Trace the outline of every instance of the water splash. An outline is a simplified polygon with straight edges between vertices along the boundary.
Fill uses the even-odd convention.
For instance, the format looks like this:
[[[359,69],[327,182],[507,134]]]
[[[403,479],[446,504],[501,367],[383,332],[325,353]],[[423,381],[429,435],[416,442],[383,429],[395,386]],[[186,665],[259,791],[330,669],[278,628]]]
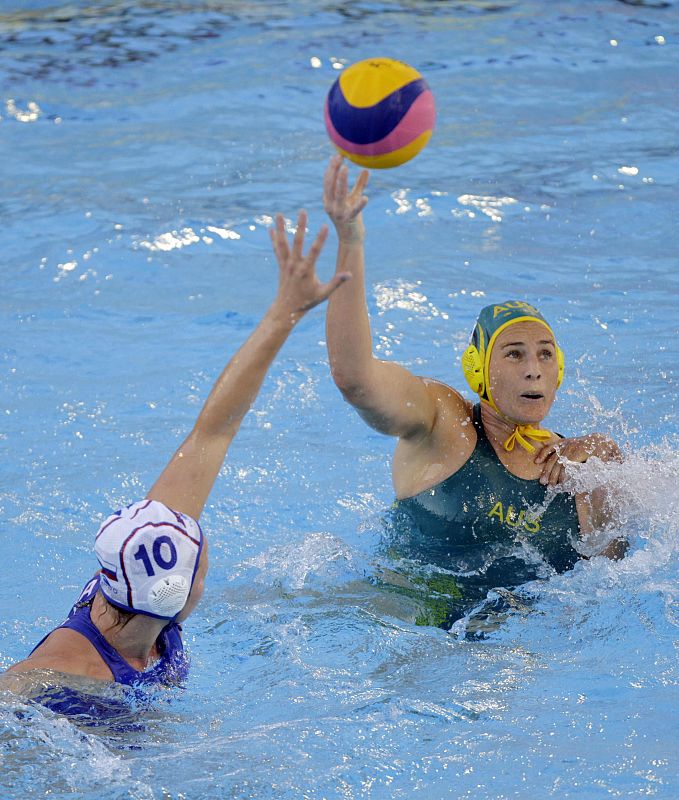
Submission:
[[[568,477],[563,489],[575,493],[589,493],[604,489],[608,495],[611,508],[611,520],[609,529],[632,539],[638,539],[646,553],[658,557],[660,549],[664,554],[660,563],[675,555],[679,549],[679,522],[676,517],[679,506],[679,493],[676,475],[679,468],[679,452],[668,442],[650,446],[641,451],[628,453],[622,463],[610,462],[605,463],[595,457],[582,464],[567,464]],[[634,557],[637,562],[642,558],[641,553],[634,553]]]
[[[153,800],[154,796],[152,789],[132,775],[131,769],[123,758],[111,750],[100,736],[84,732],[66,718],[21,700],[11,692],[1,691],[0,696],[0,756],[3,766],[0,782],[0,793],[4,797],[14,796],[14,788],[22,782],[38,794],[58,796],[62,793],[76,795],[106,787],[106,797],[128,797],[131,787],[139,800]]]
[[[245,561],[240,566],[241,570],[254,570],[253,579],[260,584],[276,586],[286,593],[332,585],[363,575],[363,567],[360,559],[344,541],[328,533],[316,532],[307,535],[301,543],[295,543],[273,547],[263,553]],[[237,575],[243,574],[238,570]]]

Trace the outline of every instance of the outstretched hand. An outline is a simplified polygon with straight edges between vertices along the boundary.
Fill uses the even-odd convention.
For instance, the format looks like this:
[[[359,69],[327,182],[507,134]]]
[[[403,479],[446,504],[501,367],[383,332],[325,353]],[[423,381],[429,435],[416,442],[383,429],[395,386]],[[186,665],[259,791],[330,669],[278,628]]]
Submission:
[[[348,168],[343,162],[343,156],[336,155],[331,158],[324,177],[324,187],[323,200],[325,210],[334,224],[340,240],[363,239],[364,231],[361,214],[368,201],[368,197],[363,194],[369,179],[369,174],[368,170],[362,170],[352,189],[349,191],[348,178]]]
[[[580,437],[566,438],[552,444],[548,444],[543,447],[535,458],[535,463],[544,465],[539,479],[542,484],[554,486],[564,481],[566,476],[566,462],[583,463],[593,456],[599,457],[602,461],[622,460],[621,451],[615,442],[601,434],[595,433]]]
[[[309,310],[324,301],[343,283],[351,278],[351,274],[346,272],[336,274],[328,283],[321,283],[314,267],[329,233],[325,224],[304,256],[304,242],[308,217],[306,211],[299,211],[296,231],[290,244],[285,227],[285,220],[281,214],[276,214],[275,225],[269,230],[275,255],[279,265],[279,286],[275,303],[294,323]]]

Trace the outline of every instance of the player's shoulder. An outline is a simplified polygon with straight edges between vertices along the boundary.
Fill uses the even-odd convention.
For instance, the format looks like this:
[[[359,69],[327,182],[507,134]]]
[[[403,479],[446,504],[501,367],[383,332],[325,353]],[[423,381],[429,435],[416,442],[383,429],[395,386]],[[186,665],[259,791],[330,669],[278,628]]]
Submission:
[[[448,417],[454,418],[458,418],[460,422],[466,421],[471,417],[473,408],[473,403],[462,396],[459,391],[442,381],[431,378],[421,378],[431,397],[436,401],[440,411],[445,412]]]
[[[23,672],[36,669],[47,669],[65,673],[110,680],[110,671],[99,654],[90,642],[83,636],[77,632],[66,628],[56,628],[29,657],[10,668],[14,672]]]

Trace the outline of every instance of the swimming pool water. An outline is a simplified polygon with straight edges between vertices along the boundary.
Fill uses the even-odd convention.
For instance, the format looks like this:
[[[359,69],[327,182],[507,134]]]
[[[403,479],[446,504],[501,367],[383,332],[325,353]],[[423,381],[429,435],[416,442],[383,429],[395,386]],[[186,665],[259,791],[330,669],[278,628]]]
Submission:
[[[186,433],[217,373],[254,325],[275,293],[275,268],[266,231],[273,213],[308,208],[313,230],[322,224],[321,179],[330,150],[321,118],[324,96],[343,65],[375,54],[401,58],[422,71],[435,94],[439,121],[432,141],[418,158],[398,170],[372,174],[366,211],[369,303],[377,353],[462,388],[459,358],[478,310],[485,303],[520,295],[537,303],[556,328],[567,358],[567,377],[550,420],[563,433],[610,430],[627,452],[624,465],[579,470],[579,489],[603,478],[619,491],[620,526],[632,541],[631,554],[619,565],[593,560],[533,588],[536,597],[482,642],[415,625],[416,607],[376,588],[368,579],[385,560],[382,517],[392,498],[389,465],[393,442],[369,430],[343,401],[329,378],[322,309],[305,318],[284,348],[230,453],[203,519],[212,546],[206,598],[185,628],[194,664],[188,687],[119,723],[92,727],[52,715],[3,693],[0,703],[1,797],[210,798],[621,798],[678,796],[679,680],[677,333],[677,39],[677,3],[387,0],[383,2],[34,2],[0,4],[0,208],[2,212],[0,543],[0,668],[19,660],[62,618],[93,568],[92,533],[112,508],[142,496]],[[332,274],[332,236],[319,264],[323,277]]]

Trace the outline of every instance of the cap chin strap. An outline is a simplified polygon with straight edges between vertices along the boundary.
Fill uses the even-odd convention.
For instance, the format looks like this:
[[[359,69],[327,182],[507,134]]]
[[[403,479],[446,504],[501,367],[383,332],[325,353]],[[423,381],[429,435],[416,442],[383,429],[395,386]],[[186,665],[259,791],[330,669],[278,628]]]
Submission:
[[[542,429],[537,429],[528,424],[524,425],[516,424],[514,430],[510,436],[504,441],[503,446],[507,452],[511,452],[517,442],[523,448],[531,454],[536,452],[536,448],[528,441],[528,438],[541,442],[545,442],[550,439],[552,435],[549,431]]]
[[[514,430],[503,443],[504,451],[511,452],[517,444],[528,452],[532,454],[536,452],[536,447],[527,439],[532,439],[539,442],[546,442],[552,437],[552,433],[548,430],[536,428],[529,424],[519,424],[502,413],[491,399],[487,400],[483,399],[482,402],[490,406],[506,421],[515,426]]]

